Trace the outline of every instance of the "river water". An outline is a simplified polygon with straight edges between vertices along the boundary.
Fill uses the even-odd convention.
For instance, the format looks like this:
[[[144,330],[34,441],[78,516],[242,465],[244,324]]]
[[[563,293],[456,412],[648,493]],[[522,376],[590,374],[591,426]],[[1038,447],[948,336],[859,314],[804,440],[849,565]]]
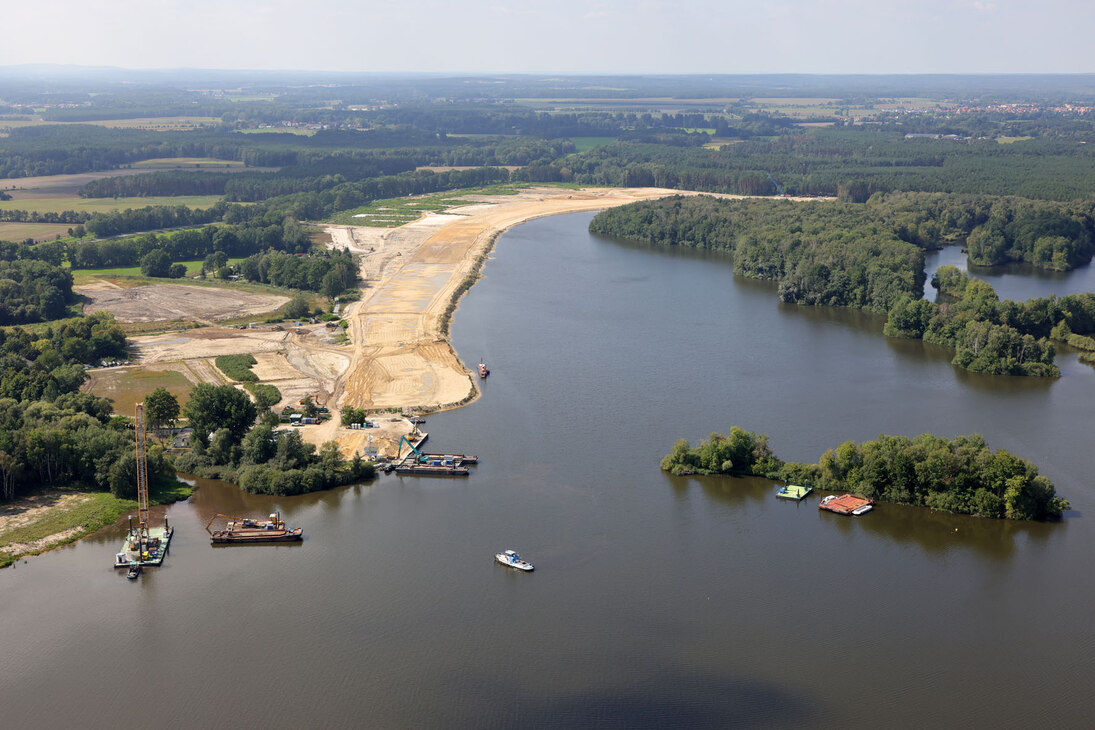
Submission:
[[[0,723],[7,727],[112,726],[141,722],[167,727],[268,726],[408,728],[610,727],[1092,727],[1095,715],[1088,693],[1095,680],[1093,533],[1085,518],[1095,507],[1090,416],[1095,410],[1095,370],[1061,354],[1062,378],[1052,382],[975,375],[954,370],[944,349],[881,337],[882,318],[859,313],[779,304],[773,285],[734,278],[729,261],[693,252],[657,251],[589,236],[588,213],[532,221],[505,234],[454,319],[453,342],[468,364],[483,357],[493,370],[477,403],[427,420],[431,449],[476,453],[482,461],[468,480],[383,477],[369,484],[298,498],[259,498],[215,482],[204,483],[191,501],[167,508],[177,533],[165,565],[130,583],[109,567],[123,530],[114,529],[0,572]],[[657,468],[677,437],[697,440],[735,425],[766,433],[781,458],[812,461],[844,440],[930,431],[947,437],[972,432],[1041,466],[1074,509],[1058,524],[1016,524],[883,504],[861,519],[818,512],[815,498],[801,504],[778,501],[764,479],[672,478]],[[213,549],[202,527],[214,512],[265,514],[276,508],[307,532],[303,545]],[[538,567],[529,575],[494,564],[493,554],[514,547]]]

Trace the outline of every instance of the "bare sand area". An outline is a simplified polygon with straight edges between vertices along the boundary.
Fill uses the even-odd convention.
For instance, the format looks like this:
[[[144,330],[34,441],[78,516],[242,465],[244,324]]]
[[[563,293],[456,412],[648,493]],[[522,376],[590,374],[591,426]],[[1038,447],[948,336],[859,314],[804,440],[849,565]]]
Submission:
[[[66,541],[81,531],[83,527],[76,527],[51,534],[30,542],[9,542],[5,539],[8,533],[36,522],[51,512],[72,507],[92,499],[90,495],[83,494],[65,493],[55,490],[48,490],[41,493],[16,500],[0,508],[0,551],[16,556],[39,552]]]
[[[302,427],[302,435],[313,444],[337,439],[347,455],[371,445],[385,454],[395,454],[399,437],[412,429],[404,418],[383,429],[351,430],[340,426],[336,409],[347,405],[364,408],[389,424],[388,408],[422,414],[463,405],[478,396],[477,378],[448,343],[446,317],[467,277],[475,274],[501,232],[523,222],[548,215],[604,209],[637,201],[691,193],[667,189],[594,189],[528,188],[515,195],[461,196],[474,202],[394,228],[325,225],[330,247],[347,248],[357,256],[362,281],[361,300],[349,304],[341,314],[348,324],[349,345],[332,344],[329,330],[318,324],[284,330],[267,328],[243,330],[209,327],[178,334],[135,338],[139,364],[185,362],[191,375],[205,382],[224,382],[209,359],[221,354],[253,353],[259,361],[253,372],[282,391],[282,404],[295,405],[307,394],[336,414],[324,425]],[[221,299],[212,309],[226,305]]]
[[[161,321],[182,318],[208,322],[272,311],[288,301],[288,297],[219,288],[181,285],[152,285],[123,288],[103,281],[73,288],[89,300],[84,307],[85,314],[106,309],[113,312],[117,320],[124,323]]]

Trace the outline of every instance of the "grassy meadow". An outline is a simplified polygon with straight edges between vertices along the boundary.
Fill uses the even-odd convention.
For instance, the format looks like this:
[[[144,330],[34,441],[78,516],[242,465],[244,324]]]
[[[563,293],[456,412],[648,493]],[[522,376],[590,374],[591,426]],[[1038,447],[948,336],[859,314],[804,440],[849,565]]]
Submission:
[[[130,209],[139,209],[148,206],[185,206],[191,208],[210,208],[222,198],[216,195],[196,196],[163,196],[112,198],[83,198],[74,195],[69,197],[27,198],[0,201],[0,210],[12,210],[35,211],[39,213],[60,213],[68,211],[99,213]]]

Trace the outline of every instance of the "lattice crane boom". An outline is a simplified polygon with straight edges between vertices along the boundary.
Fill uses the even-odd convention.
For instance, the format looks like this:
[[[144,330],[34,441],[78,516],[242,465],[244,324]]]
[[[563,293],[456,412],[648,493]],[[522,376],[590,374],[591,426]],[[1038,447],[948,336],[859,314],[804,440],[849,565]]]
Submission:
[[[149,516],[149,504],[148,483],[144,417],[143,412],[143,404],[137,403],[136,408],[135,428],[136,433],[137,483],[137,488],[139,512],[139,529],[142,536],[148,536]]]

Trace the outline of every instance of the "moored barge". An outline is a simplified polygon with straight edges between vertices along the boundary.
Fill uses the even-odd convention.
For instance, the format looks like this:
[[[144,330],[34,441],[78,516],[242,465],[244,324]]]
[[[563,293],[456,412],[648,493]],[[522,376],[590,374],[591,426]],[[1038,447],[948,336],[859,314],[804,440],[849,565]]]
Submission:
[[[848,494],[844,494],[839,497],[832,495],[824,497],[819,504],[819,509],[845,515],[860,515],[873,510],[873,500],[868,499]]]
[[[206,525],[213,544],[298,542],[303,539],[303,528],[288,527],[280,517],[280,513],[270,514],[270,520],[256,520],[248,518],[241,518],[220,514],[214,515]],[[210,530],[210,526],[219,517],[228,518],[226,528],[222,530]]]

